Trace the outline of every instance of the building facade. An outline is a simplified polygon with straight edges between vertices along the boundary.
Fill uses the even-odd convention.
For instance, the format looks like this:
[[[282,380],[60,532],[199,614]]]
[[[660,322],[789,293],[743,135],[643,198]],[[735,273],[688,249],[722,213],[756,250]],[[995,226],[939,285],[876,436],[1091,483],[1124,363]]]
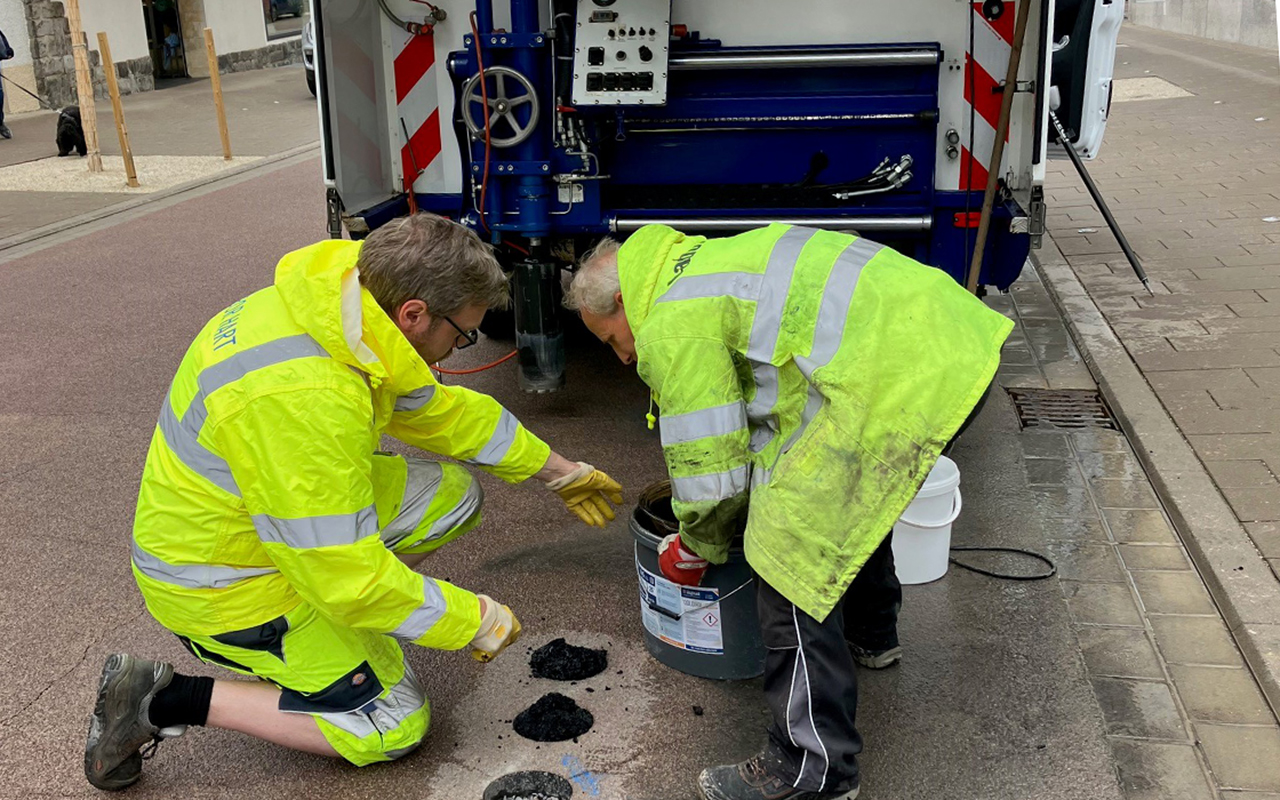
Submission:
[[[204,41],[204,28],[212,28],[222,73],[295,63],[301,60],[300,33],[309,12],[309,0],[79,0],[82,22],[87,41],[96,96],[105,96],[106,86],[98,45],[98,32],[107,34],[121,90],[124,94],[155,89],[157,80],[209,77],[209,70]],[[6,80],[4,96],[8,113],[37,109],[38,102],[16,86],[29,90],[53,110],[76,102],[76,84],[70,32],[64,3],[57,0],[0,0],[0,27],[15,50],[15,58],[0,65]]]

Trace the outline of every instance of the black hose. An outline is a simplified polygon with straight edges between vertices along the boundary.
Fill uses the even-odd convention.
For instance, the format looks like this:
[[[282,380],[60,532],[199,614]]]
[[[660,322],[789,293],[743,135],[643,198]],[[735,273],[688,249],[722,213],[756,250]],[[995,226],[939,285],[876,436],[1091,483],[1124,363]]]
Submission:
[[[1018,548],[994,546],[952,546],[949,551],[986,552],[996,552],[1017,554],[1031,557],[1047,565],[1049,571],[1027,575],[1020,575],[1000,573],[963,563],[954,558],[949,558],[949,562],[959,567],[982,575],[1005,580],[1024,581],[1043,580],[1054,576],[1057,572],[1055,563],[1046,556],[1032,551]]]
[[[570,107],[573,69],[575,4],[570,0],[554,0],[552,5],[554,40],[556,59],[553,65],[554,91],[557,104]]]

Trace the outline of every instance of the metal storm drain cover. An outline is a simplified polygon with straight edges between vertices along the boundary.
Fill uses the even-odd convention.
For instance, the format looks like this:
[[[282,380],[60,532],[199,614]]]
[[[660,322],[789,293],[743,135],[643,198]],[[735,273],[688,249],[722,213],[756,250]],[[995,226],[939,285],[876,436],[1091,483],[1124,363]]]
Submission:
[[[485,790],[482,800],[569,800],[573,793],[573,788],[567,779],[553,773],[538,771],[521,771],[507,774],[492,782]]]
[[[1105,429],[1118,430],[1117,423],[1097,390],[1056,390],[1025,388],[1008,388],[1008,392],[1014,402],[1021,428]]]

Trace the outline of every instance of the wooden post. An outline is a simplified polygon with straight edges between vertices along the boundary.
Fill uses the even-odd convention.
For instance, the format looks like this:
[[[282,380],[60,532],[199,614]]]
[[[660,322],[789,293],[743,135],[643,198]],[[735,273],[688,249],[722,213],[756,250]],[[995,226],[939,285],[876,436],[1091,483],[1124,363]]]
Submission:
[[[231,160],[232,156],[225,110],[220,81],[220,74],[217,56],[214,44],[213,32],[211,28],[205,27],[204,32],[205,45],[218,120],[224,159]]]
[[[106,76],[125,170],[129,187],[139,187],[120,96],[116,71],[111,55],[107,34],[100,31],[97,35],[102,62]]]
[[[76,75],[78,100],[86,145],[89,172],[103,172],[96,122],[97,123],[92,81],[87,50],[87,42],[82,27],[79,0],[65,0],[65,9],[69,24]]]

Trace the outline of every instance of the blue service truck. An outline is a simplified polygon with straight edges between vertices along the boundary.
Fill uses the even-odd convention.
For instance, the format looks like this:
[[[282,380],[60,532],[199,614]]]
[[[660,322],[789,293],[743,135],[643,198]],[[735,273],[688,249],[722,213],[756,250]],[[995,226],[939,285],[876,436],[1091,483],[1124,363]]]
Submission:
[[[460,220],[493,244],[512,276],[521,386],[535,392],[562,387],[565,361],[558,312],[562,273],[590,241],[660,221],[687,232],[727,234],[778,221],[864,234],[964,281],[975,248],[985,187],[993,169],[998,183],[978,284],[1007,289],[1045,229],[1044,180],[1051,106],[1085,157],[1096,155],[1109,109],[1111,76],[1123,4],[1115,0],[597,0],[475,0],[313,0],[312,28],[304,36],[318,94],[330,235],[358,237],[394,218],[421,209]],[[1029,5],[1016,86],[1003,86],[1016,35],[1017,5]],[[1004,93],[1014,90],[1000,164],[991,164]]]

